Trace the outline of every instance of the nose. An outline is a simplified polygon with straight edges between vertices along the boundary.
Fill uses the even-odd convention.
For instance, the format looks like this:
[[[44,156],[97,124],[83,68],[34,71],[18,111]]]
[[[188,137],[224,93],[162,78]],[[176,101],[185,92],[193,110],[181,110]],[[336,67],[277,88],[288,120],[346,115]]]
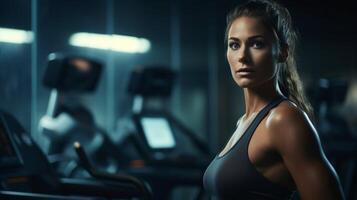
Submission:
[[[246,45],[242,45],[240,49],[239,47],[238,54],[238,61],[242,63],[246,63],[249,62],[249,56],[248,47],[247,49]]]

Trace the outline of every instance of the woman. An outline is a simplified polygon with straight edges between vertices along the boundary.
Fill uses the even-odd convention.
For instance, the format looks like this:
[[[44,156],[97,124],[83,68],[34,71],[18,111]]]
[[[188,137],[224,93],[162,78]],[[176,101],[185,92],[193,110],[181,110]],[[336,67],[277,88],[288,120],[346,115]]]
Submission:
[[[337,175],[323,153],[317,133],[308,117],[312,112],[309,104],[304,96],[301,83],[297,74],[294,57],[296,34],[292,26],[291,18],[287,9],[273,1],[263,0],[252,0],[232,10],[227,19],[226,39],[227,45],[227,57],[233,79],[244,91],[245,105],[246,111],[237,124],[237,128],[224,149],[215,158],[206,170],[204,177],[204,187],[214,197],[218,199],[245,199],[249,200],[260,199],[289,199],[296,189],[299,193],[302,200],[338,200],[344,198]]]

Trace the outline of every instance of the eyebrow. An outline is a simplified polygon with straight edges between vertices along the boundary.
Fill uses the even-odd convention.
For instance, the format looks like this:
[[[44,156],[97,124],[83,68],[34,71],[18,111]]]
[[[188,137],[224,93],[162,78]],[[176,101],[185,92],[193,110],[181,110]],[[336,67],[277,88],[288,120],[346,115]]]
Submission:
[[[254,35],[256,36],[252,36],[247,39],[250,40],[258,38],[264,38],[262,39],[266,38],[262,35]],[[236,37],[230,37],[229,40],[240,41],[240,39]]]

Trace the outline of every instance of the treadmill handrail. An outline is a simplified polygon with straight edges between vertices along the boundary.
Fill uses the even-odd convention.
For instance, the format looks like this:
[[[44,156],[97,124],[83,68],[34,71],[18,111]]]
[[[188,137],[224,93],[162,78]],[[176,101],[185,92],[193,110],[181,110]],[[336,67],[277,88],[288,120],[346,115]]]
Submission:
[[[74,145],[75,150],[79,158],[81,164],[90,175],[95,178],[107,180],[117,181],[129,183],[133,184],[143,194],[142,196],[145,200],[149,200],[152,199],[152,194],[144,183],[138,179],[132,176],[125,174],[114,174],[105,172],[101,172],[97,171],[91,163],[85,151],[79,142],[75,142]]]
[[[71,196],[59,195],[48,194],[36,193],[20,192],[12,191],[0,191],[0,200],[90,200],[94,198],[88,197]]]

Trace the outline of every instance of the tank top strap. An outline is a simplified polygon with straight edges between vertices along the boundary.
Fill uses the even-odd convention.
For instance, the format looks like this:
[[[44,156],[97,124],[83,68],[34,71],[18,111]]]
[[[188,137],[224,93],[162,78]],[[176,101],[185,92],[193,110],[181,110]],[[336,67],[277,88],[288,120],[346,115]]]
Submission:
[[[287,99],[286,97],[282,96],[279,95],[279,96],[270,101],[257,115],[254,119],[249,126],[246,131],[248,134],[245,135],[250,135],[253,133],[260,123],[269,112],[272,108],[276,107],[279,103]],[[250,138],[250,137],[251,136],[247,137]]]

